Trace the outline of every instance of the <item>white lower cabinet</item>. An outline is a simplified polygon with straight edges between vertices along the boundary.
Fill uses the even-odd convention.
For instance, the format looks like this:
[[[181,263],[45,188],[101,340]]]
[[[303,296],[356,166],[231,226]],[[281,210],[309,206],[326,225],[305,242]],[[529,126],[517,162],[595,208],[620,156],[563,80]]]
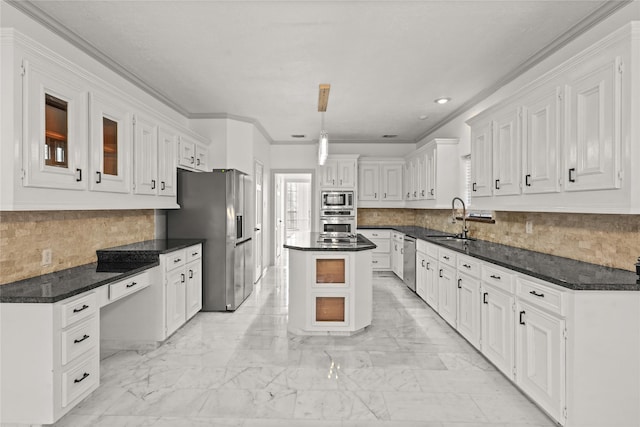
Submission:
[[[534,306],[519,300],[517,305],[518,325],[516,331],[516,384],[555,419],[560,420],[565,403],[565,342],[563,337],[565,326],[565,321]]]
[[[457,294],[456,271],[453,267],[440,263],[438,273],[438,312],[451,326],[456,327],[457,307]]]
[[[187,320],[193,317],[202,307],[202,269],[201,260],[198,259],[187,264],[186,301],[186,318]]]
[[[501,371],[509,378],[513,380],[514,354],[514,315],[513,311],[514,299],[512,293],[508,291],[483,281],[482,286],[482,300],[481,319],[482,331],[481,336],[482,344],[481,349],[483,354]]]
[[[373,251],[372,256],[372,263],[373,271],[387,271],[392,270],[391,256],[392,245],[391,230],[375,229],[358,229],[357,232],[361,234],[372,242],[377,246]]]
[[[416,251],[416,293],[422,300],[426,301],[427,291],[427,272],[426,268],[427,256],[424,252]]]
[[[165,286],[166,290],[166,299],[165,303],[166,311],[166,320],[165,335],[167,337],[174,333],[186,320],[186,275],[183,268],[178,269],[167,273]]]
[[[481,323],[480,312],[481,307],[480,298],[480,280],[469,275],[459,272],[457,282],[458,295],[457,316],[457,331],[475,347],[480,348]]]
[[[401,279],[403,279],[404,251],[403,244],[404,246],[404,234],[399,232],[393,232],[392,235],[391,262],[391,267],[393,272]]]
[[[55,422],[98,387],[100,381],[99,366],[99,349],[100,335],[98,305],[96,292],[90,291],[56,303],[20,303],[2,304],[0,311],[0,335],[2,339],[2,356],[0,363],[2,378],[0,382],[0,424],[50,424]]]
[[[165,312],[165,329],[163,339],[170,336],[190,318],[202,308],[202,272],[201,259],[202,245],[195,245],[190,247],[160,256],[160,263],[165,273],[162,281],[165,287],[165,298],[164,302]]]

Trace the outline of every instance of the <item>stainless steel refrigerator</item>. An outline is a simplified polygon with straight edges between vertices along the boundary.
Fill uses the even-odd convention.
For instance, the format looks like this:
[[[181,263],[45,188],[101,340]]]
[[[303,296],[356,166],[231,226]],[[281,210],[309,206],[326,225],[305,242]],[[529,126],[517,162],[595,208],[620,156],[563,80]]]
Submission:
[[[253,274],[254,270],[252,248],[253,225],[251,221],[251,182],[248,174],[232,169],[221,169],[210,172],[192,172],[184,170],[178,170],[177,184],[179,209],[167,211],[167,238],[206,238],[203,248],[203,311],[232,311],[237,309],[253,290]]]

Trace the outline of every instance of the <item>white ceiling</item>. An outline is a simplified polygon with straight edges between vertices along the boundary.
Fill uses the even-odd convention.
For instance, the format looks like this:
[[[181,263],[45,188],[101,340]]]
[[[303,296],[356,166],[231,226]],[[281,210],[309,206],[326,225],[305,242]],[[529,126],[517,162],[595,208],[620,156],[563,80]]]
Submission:
[[[589,1],[452,1],[91,1],[37,1],[17,5],[35,15],[52,17],[59,31],[107,61],[126,70],[126,74],[188,117],[236,116],[255,121],[274,142],[296,141],[291,134],[306,134],[304,141],[316,141],[320,128],[320,115],[317,111],[318,84],[332,84],[325,121],[331,141],[416,142],[441,122],[506,81],[606,14],[613,2]],[[452,97],[451,103],[440,106],[432,101],[439,97]],[[385,134],[398,134],[394,140],[381,138]]]

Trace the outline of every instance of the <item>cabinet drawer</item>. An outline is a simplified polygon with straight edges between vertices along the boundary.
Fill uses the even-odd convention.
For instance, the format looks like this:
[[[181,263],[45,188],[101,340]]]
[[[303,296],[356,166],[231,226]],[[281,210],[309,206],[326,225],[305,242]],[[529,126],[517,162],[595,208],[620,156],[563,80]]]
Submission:
[[[202,255],[202,246],[200,243],[199,245],[195,245],[190,247],[186,249],[186,261],[187,263],[197,259],[200,259]]]
[[[457,255],[457,269],[461,272],[463,272],[473,277],[480,278],[481,272],[481,266],[480,262],[472,258],[462,255]]]
[[[380,269],[384,270],[388,270],[391,268],[390,259],[390,255],[388,254],[381,254],[373,253],[372,256],[372,263],[373,269],[380,270]]]
[[[99,383],[99,362],[98,351],[93,352],[89,352],[86,357],[77,364],[62,373],[62,406],[65,407],[80,397],[89,393]]]
[[[146,272],[116,283],[108,284],[109,294],[109,302],[113,301],[148,287],[150,283],[148,273]]]
[[[482,279],[484,282],[492,284],[500,287],[510,293],[513,293],[512,286],[513,279],[513,275],[501,269],[492,267],[486,265],[482,265],[481,269],[482,273]]]
[[[171,271],[177,268],[184,266],[186,262],[186,250],[182,250],[176,251],[165,255],[166,259],[165,268],[166,271]]]
[[[438,246],[435,245],[430,243],[423,240],[417,239],[416,242],[416,250],[425,254],[433,258],[438,258]]]
[[[372,239],[390,239],[391,237],[391,231],[389,230],[373,230],[363,229],[357,231],[367,238],[371,240]]]
[[[524,278],[518,277],[516,281],[517,290],[516,290],[518,298],[526,301],[531,304],[550,311],[553,313],[561,315],[565,314],[565,298],[566,293],[545,285]]]
[[[95,292],[91,292],[91,293],[67,302],[61,303],[61,310],[62,316],[61,323],[61,327],[64,328],[90,316],[97,312],[98,305]]]
[[[61,336],[62,358],[62,364],[64,365],[90,350],[97,347],[99,341],[97,316],[93,316],[67,330],[62,332]]]
[[[439,248],[438,251],[438,257],[439,261],[455,268],[457,267],[456,260],[456,253],[447,249]]]

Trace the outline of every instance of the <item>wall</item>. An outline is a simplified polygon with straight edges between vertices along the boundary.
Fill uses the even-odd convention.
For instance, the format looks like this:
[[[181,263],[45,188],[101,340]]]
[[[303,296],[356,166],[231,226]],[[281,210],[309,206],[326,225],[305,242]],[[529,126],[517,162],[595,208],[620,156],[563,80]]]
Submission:
[[[19,212],[0,212],[0,285],[97,261],[95,250],[154,238],[154,210],[124,210],[122,211],[49,211]],[[41,253],[44,248],[52,249],[52,265],[45,267],[41,266]]]
[[[513,212],[495,212],[495,225],[468,221],[468,226],[471,236],[479,239],[610,267],[635,271],[635,264],[640,252],[640,215],[607,215]],[[451,210],[373,209],[358,209],[358,225],[414,225],[458,234],[463,226],[459,220],[456,224],[450,224]],[[531,221],[533,225],[532,234],[525,234],[525,221]],[[409,222],[413,214],[413,223]]]

